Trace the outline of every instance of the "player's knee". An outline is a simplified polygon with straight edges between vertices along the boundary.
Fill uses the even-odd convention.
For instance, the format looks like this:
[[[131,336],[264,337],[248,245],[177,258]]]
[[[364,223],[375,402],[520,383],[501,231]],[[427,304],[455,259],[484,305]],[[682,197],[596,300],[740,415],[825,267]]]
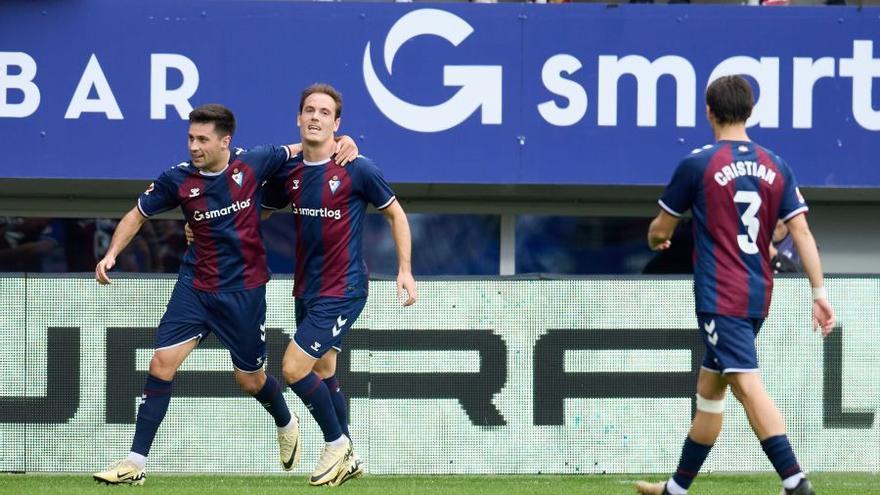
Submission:
[[[333,364],[326,362],[322,359],[315,363],[313,370],[321,379],[331,378],[335,373],[335,363]]]
[[[285,381],[290,384],[298,382],[309,374],[312,370],[312,366],[306,366],[306,363],[297,362],[296,360],[286,360],[282,365],[282,375]]]
[[[243,392],[247,394],[252,396],[257,394],[263,388],[250,381],[246,382],[239,382],[239,386]]]
[[[724,410],[724,404],[723,393],[720,399],[713,399],[707,398],[698,393],[696,396],[696,410],[711,414],[723,414]]]
[[[243,392],[249,395],[256,395],[262,388],[265,383],[265,378],[261,379],[261,375],[257,373],[253,373],[235,372],[235,378],[237,383]]]
[[[756,398],[765,393],[760,381],[755,379],[757,377],[747,376],[745,374],[741,374],[729,379],[730,388],[739,402],[744,404],[752,402]]]
[[[172,380],[176,372],[176,367],[175,365],[164,360],[162,358],[159,354],[154,354],[149,365],[149,374],[159,379],[168,381]]]

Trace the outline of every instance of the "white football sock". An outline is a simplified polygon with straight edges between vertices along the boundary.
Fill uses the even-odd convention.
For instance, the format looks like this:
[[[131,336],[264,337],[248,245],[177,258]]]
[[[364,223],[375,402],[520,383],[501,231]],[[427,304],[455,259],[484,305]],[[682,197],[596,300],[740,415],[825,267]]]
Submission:
[[[139,467],[140,469],[144,469],[147,462],[147,457],[140,454],[131,451],[126,459],[131,461]]]
[[[800,472],[783,480],[783,487],[790,490],[796,488],[801,479],[805,478],[804,472]]]

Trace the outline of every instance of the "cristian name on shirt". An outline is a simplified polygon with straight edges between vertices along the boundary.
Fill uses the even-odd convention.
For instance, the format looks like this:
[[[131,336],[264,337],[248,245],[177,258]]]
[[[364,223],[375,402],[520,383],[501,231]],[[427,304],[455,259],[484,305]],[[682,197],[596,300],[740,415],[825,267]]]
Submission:
[[[742,176],[754,176],[766,181],[772,185],[776,176],[776,172],[762,164],[754,161],[744,160],[730,163],[714,174],[714,178],[717,183],[723,187],[727,185],[730,181]]]

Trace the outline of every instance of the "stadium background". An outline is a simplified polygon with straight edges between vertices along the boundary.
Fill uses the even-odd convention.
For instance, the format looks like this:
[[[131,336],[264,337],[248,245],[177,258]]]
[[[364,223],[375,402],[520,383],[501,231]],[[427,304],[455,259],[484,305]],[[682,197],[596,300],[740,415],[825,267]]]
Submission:
[[[879,90],[868,85],[868,113],[856,99],[856,84],[841,75],[858,42],[876,41],[877,9],[803,7],[770,11],[732,7],[702,6],[442,6],[475,29],[457,48],[428,32],[401,45],[394,72],[378,63],[391,26],[420,5],[259,2],[88,2],[10,2],[0,17],[1,144],[6,152],[0,180],[0,209],[5,216],[3,266],[15,272],[0,277],[3,300],[0,388],[0,471],[92,471],[125,453],[133,430],[132,415],[149,353],[150,329],[158,321],[174,279],[159,275],[124,277],[112,288],[99,288],[88,277],[36,273],[75,270],[81,257],[98,256],[114,223],[158,172],[182,159],[184,123],[170,104],[164,118],[151,118],[156,53],[184,54],[193,60],[201,77],[191,102],[223,101],[239,115],[238,144],[291,141],[298,90],[318,79],[340,86],[347,100],[342,132],[352,132],[365,153],[378,159],[413,219],[415,272],[422,282],[422,299],[412,312],[395,306],[389,282],[374,282],[369,306],[352,334],[353,350],[340,381],[363,393],[352,397],[352,430],[374,473],[537,473],[666,472],[673,468],[691,407],[689,393],[696,371],[690,283],[685,279],[637,276],[650,258],[642,239],[659,194],[678,157],[712,139],[702,119],[701,90],[715,65],[733,56],[779,59],[778,122],[772,124],[772,108],[749,132],[788,158],[801,180],[827,272],[848,273],[827,282],[842,327],[825,343],[808,331],[807,283],[798,276],[779,280],[772,314],[759,341],[769,386],[789,422],[793,441],[806,469],[878,471],[880,441],[874,419],[880,387],[876,353],[880,233],[875,229],[880,173],[872,159],[877,127],[871,104]],[[184,471],[277,472],[273,456],[274,438],[269,419],[253,421],[258,406],[234,389],[224,353],[203,347],[184,368],[193,384],[179,387],[151,458],[151,472]],[[423,133],[396,123],[365,86],[365,43],[380,77],[403,100],[438,106],[456,92],[442,85],[444,65],[502,66],[501,122],[492,121],[489,101],[448,129]],[[601,124],[597,57],[633,54],[654,60],[671,53],[692,62],[697,76],[692,97],[695,124],[678,108],[683,80],[661,77],[657,83],[657,117],[653,125],[641,121],[646,103],[636,94],[649,84],[624,76],[618,81],[617,124]],[[570,110],[574,101],[551,91],[541,75],[546,59],[568,53],[583,66],[562,76],[584,87],[587,104],[581,119],[566,125],[550,124],[536,107],[547,100]],[[727,428],[708,470],[768,471],[738,405],[730,401]],[[170,215],[132,251],[131,271],[173,270],[180,224]],[[834,76],[816,81],[811,127],[794,127],[794,58],[833,58]],[[106,90],[87,87],[81,101],[100,100],[104,109],[64,118],[93,53],[125,118],[112,118]],[[281,276],[270,284],[270,326],[279,333],[293,331],[289,278]],[[382,219],[372,216],[369,265],[376,274],[394,273],[393,247],[382,241]],[[274,272],[290,272],[288,218],[271,219]],[[539,391],[539,343],[558,345],[562,370]],[[237,23],[251,36],[227,42],[215,28]],[[506,445],[505,456],[486,457],[480,449],[486,443]],[[352,35],[330,41],[318,36],[332,25]],[[182,71],[167,70],[167,89],[187,81]],[[307,453],[317,456],[318,433],[306,430]],[[33,101],[33,87],[39,87],[40,102],[28,116],[15,114]],[[316,23],[286,29],[288,19],[318,19]],[[248,451],[227,455],[241,438],[250,441]],[[123,390],[118,407],[110,407],[114,384]],[[539,410],[539,401],[557,407],[557,416]],[[77,228],[92,234],[88,243],[77,242]],[[124,383],[107,380],[114,368],[123,373]],[[28,56],[36,72],[28,77]]]

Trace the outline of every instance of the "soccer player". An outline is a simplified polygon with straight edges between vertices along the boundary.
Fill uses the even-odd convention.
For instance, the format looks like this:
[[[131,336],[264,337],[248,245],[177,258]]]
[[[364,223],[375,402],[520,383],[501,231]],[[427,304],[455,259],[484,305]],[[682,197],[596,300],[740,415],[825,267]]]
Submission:
[[[353,450],[348,427],[348,414],[345,397],[335,376],[337,355],[342,349],[342,340],[363,309],[367,298],[368,275],[362,252],[363,222],[368,202],[380,210],[388,219],[396,246],[399,269],[397,280],[398,297],[406,290],[405,307],[414,304],[418,296],[410,264],[411,238],[407,218],[390,187],[372,160],[359,156],[343,169],[332,157],[334,134],[339,128],[342,109],[342,97],[331,85],[315,84],[302,91],[297,121],[303,144],[303,153],[284,165],[266,187],[265,208],[280,208],[289,203],[293,211],[296,236],[296,264],[294,280],[295,314],[297,330],[285,352],[282,367],[283,378],[304,403],[321,428],[326,445],[309,480],[310,485],[338,485],[363,473],[364,466]]]
[[[799,191],[792,171],[779,156],[749,139],[745,125],[753,107],[752,86],[741,76],[726,76],[716,80],[706,89],[707,115],[717,142],[696,150],[681,161],[659,202],[661,210],[649,227],[648,244],[655,250],[667,249],[679,218],[688,209],[693,209],[695,242],[694,271],[697,320],[706,351],[697,382],[696,413],[684,445],[677,470],[666,483],[636,482],[636,490],[642,494],[659,495],[664,494],[679,495],[687,492],[721,430],[725,395],[728,385],[745,410],[751,426],[767,456],[782,480],[782,494],[799,495],[813,494],[814,490],[802,471],[787,437],[783,418],[762,384],[759,373],[755,340],[769,309],[773,283],[769,254],[771,235],[778,219],[785,221],[791,232],[813,290],[812,320],[814,331],[818,326],[825,337],[831,332],[836,317],[826,298],[819,255],[805,216],[808,208]]]
[[[264,182],[301,149],[299,145],[257,147],[250,150],[229,148],[236,124],[232,112],[222,105],[207,104],[190,112],[188,140],[191,159],[164,172],[140,197],[137,204],[118,224],[106,254],[95,268],[97,282],[104,284],[112,283],[107,273],[116,264],[116,258],[150,217],[179,206],[193,231],[194,243],[187,249],[176,285],[156,333],[155,348],[137,415],[135,434],[129,456],[93,476],[95,480],[111,484],[144,484],[147,457],[158,428],[169,406],[173,378],[178,368],[203,338],[213,331],[230,352],[236,381],[243,391],[256,398],[272,416],[278,429],[280,457],[283,469],[290,470],[299,460],[298,418],[290,413],[277,380],[265,372],[265,285],[270,277],[260,230],[260,207]],[[352,142],[347,138],[347,145],[340,152],[340,161],[345,162],[357,156]]]

